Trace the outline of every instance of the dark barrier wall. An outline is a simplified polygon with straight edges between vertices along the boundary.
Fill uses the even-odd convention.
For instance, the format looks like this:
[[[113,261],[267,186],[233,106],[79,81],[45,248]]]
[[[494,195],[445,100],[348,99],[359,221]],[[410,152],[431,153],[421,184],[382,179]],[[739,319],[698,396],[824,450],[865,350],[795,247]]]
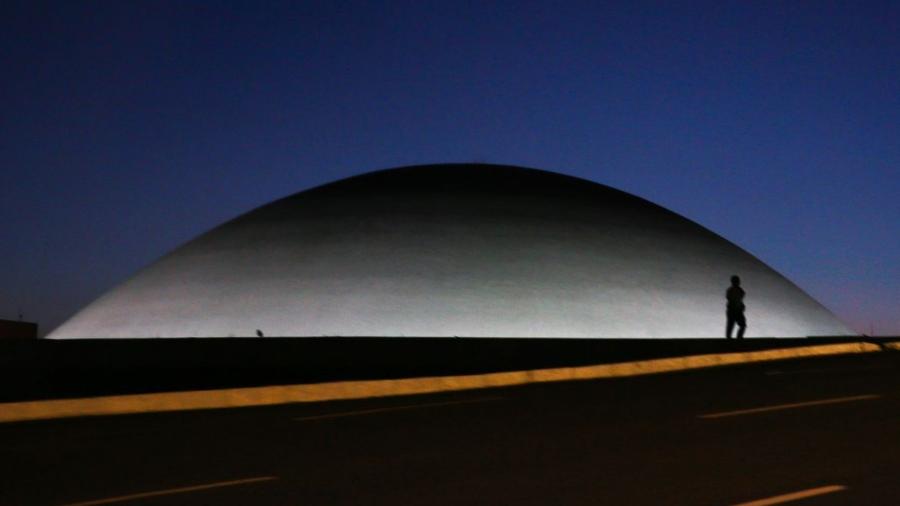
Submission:
[[[855,339],[749,339],[741,342],[709,339],[507,339],[472,338],[460,339],[424,338],[282,338],[168,339],[39,340],[0,340],[0,402],[19,400],[285,384],[312,383],[341,380],[394,378],[451,375],[609,363],[675,356],[744,351],[850,341]]]
[[[36,323],[8,320],[0,320],[0,339],[36,339],[38,327]]]

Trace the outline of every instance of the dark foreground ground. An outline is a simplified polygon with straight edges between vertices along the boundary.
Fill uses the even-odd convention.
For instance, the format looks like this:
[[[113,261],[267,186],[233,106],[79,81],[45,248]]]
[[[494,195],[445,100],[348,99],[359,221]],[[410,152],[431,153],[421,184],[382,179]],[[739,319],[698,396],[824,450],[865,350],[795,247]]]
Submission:
[[[829,486],[846,488],[791,504],[818,505],[897,505],[900,490],[900,353],[887,352],[759,364],[630,378],[536,385],[441,395],[269,407],[0,424],[0,505],[124,504],[129,505],[491,505],[728,505]],[[741,413],[736,411],[765,407],[780,409]]]
[[[737,352],[853,341],[859,338],[779,339],[747,339],[742,341],[719,339],[640,339],[352,338],[325,338],[117,339],[77,340],[0,340],[0,402],[23,400],[286,384],[311,383],[341,380],[394,378],[451,375],[609,363],[688,355]]]

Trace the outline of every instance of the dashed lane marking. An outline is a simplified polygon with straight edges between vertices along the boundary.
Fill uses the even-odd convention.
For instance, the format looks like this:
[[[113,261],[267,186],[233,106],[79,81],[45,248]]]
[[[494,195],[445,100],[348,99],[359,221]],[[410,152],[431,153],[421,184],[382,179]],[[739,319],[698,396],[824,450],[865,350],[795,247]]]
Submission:
[[[754,414],[817,406],[843,403],[877,399],[882,395],[874,394],[861,395],[794,403],[776,405],[708,414],[698,415],[699,418],[708,419]]]
[[[734,505],[735,506],[767,506],[776,505],[831,493],[847,490],[847,487],[840,485],[829,485],[790,493],[762,499],[755,500]]]
[[[257,477],[211,483],[152,491],[119,496],[93,500],[72,503],[68,503],[62,506],[93,506],[111,504],[153,497],[188,493],[217,488],[235,486],[274,480],[279,479],[275,476],[266,476],[262,477]]]
[[[396,411],[411,410],[423,408],[489,402],[502,400],[505,398],[499,397],[486,397],[484,398],[418,404],[386,407],[352,411],[332,413],[300,417],[293,419],[296,421],[311,421],[373,414]]]

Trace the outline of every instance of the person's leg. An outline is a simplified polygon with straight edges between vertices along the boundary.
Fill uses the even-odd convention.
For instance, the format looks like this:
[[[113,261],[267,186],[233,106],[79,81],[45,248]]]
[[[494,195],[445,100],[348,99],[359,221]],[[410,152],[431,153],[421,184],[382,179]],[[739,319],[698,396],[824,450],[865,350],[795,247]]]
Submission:
[[[726,331],[726,339],[731,339],[733,328],[734,328],[735,320],[731,314],[727,314]]]
[[[737,319],[738,328],[737,339],[743,339],[747,324],[746,323],[746,318],[742,313]]]

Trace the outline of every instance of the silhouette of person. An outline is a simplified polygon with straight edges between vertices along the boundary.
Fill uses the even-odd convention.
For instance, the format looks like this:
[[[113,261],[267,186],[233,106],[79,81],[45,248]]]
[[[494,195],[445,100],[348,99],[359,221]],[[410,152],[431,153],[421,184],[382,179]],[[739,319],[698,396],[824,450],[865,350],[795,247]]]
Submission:
[[[741,281],[738,275],[731,276],[731,285],[726,292],[727,305],[726,310],[726,338],[731,339],[733,328],[736,323],[738,326],[737,339],[743,339],[744,333],[747,325],[744,313],[745,307],[743,300],[746,292],[741,288]]]

